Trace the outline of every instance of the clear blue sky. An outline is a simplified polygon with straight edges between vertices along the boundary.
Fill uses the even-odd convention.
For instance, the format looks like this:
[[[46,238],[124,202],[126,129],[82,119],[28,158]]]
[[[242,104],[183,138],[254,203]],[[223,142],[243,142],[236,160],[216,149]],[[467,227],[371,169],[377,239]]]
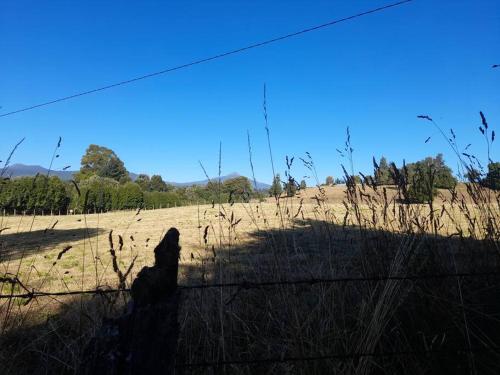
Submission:
[[[4,159],[15,142],[26,135],[26,140],[14,158],[14,162],[48,165],[58,137],[63,136],[61,156],[54,167],[69,165],[78,169],[81,156],[89,143],[104,145],[116,151],[131,172],[161,173],[166,180],[186,181],[204,178],[197,160],[203,161],[210,175],[217,174],[218,146],[222,141],[222,173],[238,172],[249,176],[246,129],[252,136],[254,162],[257,178],[268,183],[272,175],[267,148],[262,111],[263,83],[267,84],[270,127],[275,164],[280,171],[285,170],[284,155],[303,156],[307,150],[312,154],[322,179],[327,175],[339,176],[341,159],[334,149],[343,145],[346,125],[352,129],[355,171],[370,172],[372,155],[400,162],[404,158],[410,162],[441,151],[450,165],[456,166],[456,159],[429,123],[416,119],[417,114],[429,114],[445,129],[453,128],[461,144],[473,143],[472,150],[484,160],[485,148],[477,128],[480,122],[478,111],[483,110],[492,126],[500,134],[500,68],[492,69],[492,64],[500,64],[500,1],[450,1],[416,0],[408,4],[245,53],[40,109],[0,118],[0,159]],[[41,1],[3,0],[0,9],[0,99],[1,113],[163,69],[386,4],[390,1],[114,1]],[[296,175],[300,177],[306,172],[297,162]],[[493,146],[492,157],[498,161],[498,148]],[[427,136],[433,136],[429,143],[423,144]]]

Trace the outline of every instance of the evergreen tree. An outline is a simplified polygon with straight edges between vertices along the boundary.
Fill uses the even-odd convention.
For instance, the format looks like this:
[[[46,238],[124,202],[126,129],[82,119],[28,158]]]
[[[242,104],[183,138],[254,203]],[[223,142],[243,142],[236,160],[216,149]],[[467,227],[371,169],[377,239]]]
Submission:
[[[120,185],[118,189],[116,199],[115,201],[116,209],[136,209],[140,207],[143,207],[144,197],[143,193],[139,185],[135,183],[130,182],[123,185]]]
[[[40,175],[33,177],[27,177],[17,178],[13,180],[2,180],[0,187],[0,207],[10,212],[16,211],[20,212],[25,210],[29,212],[65,212],[70,202],[70,198],[67,185],[56,176],[49,177]]]
[[[432,202],[434,198],[437,194],[437,190],[435,185],[436,171],[436,166],[432,163],[426,163],[425,160],[415,163],[412,167],[412,174],[409,180],[410,184],[408,191],[408,196],[410,203],[427,203]]]
[[[438,188],[446,189],[450,189],[456,187],[457,181],[453,174],[452,170],[446,165],[442,153],[438,153],[434,159],[430,158],[430,161],[434,166],[436,173],[435,181],[434,186]]]
[[[393,184],[394,182],[391,175],[390,171],[389,164],[384,156],[382,156],[379,162],[378,167],[375,172],[375,181],[377,185],[386,185]]]
[[[488,164],[488,172],[486,177],[484,181],[485,186],[489,187],[491,189],[496,190],[500,190],[500,162],[492,162]]]
[[[277,173],[269,190],[269,195],[272,196],[277,197],[281,195],[283,191],[283,190],[279,173],[278,175]]]
[[[121,208],[113,205],[119,183],[113,179],[104,177],[101,177],[94,175],[85,180],[81,181],[79,185],[81,195],[75,189],[73,196],[72,208],[80,212],[99,212],[103,211],[106,212],[115,209],[119,209]]]
[[[293,177],[289,176],[288,180],[285,185],[285,190],[287,197],[293,197],[296,193],[298,184],[297,186],[297,184]]]
[[[302,181],[301,179],[300,186],[300,190],[305,190],[307,187],[306,181],[303,179]]]
[[[339,184],[345,184],[345,180],[338,178],[336,178],[334,182],[336,185]]]

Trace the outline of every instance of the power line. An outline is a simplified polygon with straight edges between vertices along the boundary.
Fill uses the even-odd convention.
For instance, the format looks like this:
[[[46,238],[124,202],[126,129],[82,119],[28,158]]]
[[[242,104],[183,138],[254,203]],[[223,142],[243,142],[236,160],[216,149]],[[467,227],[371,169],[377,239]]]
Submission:
[[[367,15],[382,11],[408,3],[414,0],[404,0],[376,8],[340,19],[333,20],[329,22],[288,34],[270,39],[260,42],[236,49],[180,65],[119,82],[94,89],[63,97],[53,100],[1,114],[0,117],[4,117],[22,112],[31,110],[64,101],[106,90],[138,81],[150,78],[204,63],[260,47],[297,36],[310,32],[325,28],[339,23],[355,19]]]

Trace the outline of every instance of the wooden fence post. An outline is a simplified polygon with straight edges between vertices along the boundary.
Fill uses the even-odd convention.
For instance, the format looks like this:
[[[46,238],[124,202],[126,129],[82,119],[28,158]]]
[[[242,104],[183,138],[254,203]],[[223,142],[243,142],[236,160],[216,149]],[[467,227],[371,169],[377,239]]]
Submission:
[[[87,375],[105,375],[171,374],[176,374],[176,352],[178,336],[178,316],[179,294],[177,287],[178,265],[180,248],[178,243],[180,234],[176,228],[170,228],[163,239],[155,249],[155,263],[153,267],[145,267],[141,270],[132,284],[131,293],[132,301],[129,305],[126,313],[116,319],[108,320],[104,323],[96,336],[89,343],[85,351],[79,373]]]

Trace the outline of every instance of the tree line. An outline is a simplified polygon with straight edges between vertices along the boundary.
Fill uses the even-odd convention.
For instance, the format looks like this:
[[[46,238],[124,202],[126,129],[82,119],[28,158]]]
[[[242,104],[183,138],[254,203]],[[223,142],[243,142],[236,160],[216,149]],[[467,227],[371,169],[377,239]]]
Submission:
[[[111,149],[97,145],[90,145],[81,159],[81,168],[75,175],[73,181],[62,181],[57,176],[41,175],[11,179],[3,179],[0,183],[0,208],[10,213],[17,212],[41,213],[94,212],[143,208],[149,209],[217,202],[246,202],[253,198],[263,199],[262,193],[254,190],[249,180],[242,176],[222,181],[209,181],[206,186],[177,187],[165,182],[160,175],[149,176],[141,173],[133,182],[123,162]],[[435,156],[398,167],[383,156],[379,161],[373,160],[374,170],[373,175],[363,176],[364,180],[377,185],[396,185],[397,176],[403,176],[408,187],[408,199],[413,202],[425,202],[437,195],[437,189],[453,189],[458,181],[444,161],[442,153]],[[279,173],[275,176],[268,192],[268,196],[294,196],[298,190],[307,188],[305,180],[298,182],[287,172],[286,181],[282,181]],[[489,162],[487,174],[471,173],[466,178],[495,190],[500,189],[500,163]],[[361,176],[350,176],[346,173],[343,179],[335,179],[331,176],[327,177],[324,185],[332,185],[345,182],[347,178],[351,178],[353,182],[362,183]]]
[[[351,176],[346,172],[342,179],[335,179],[331,176],[327,176],[323,186],[331,186],[341,183],[346,183],[347,179],[351,179],[351,181],[357,183],[366,182],[375,185],[394,185],[401,182],[402,178],[408,189],[408,201],[411,203],[423,203],[433,199],[437,194],[438,189],[452,189],[457,185],[458,180],[453,174],[451,168],[446,165],[442,154],[437,154],[436,157],[427,157],[419,161],[405,164],[399,167],[393,162],[389,162],[383,155],[378,162],[373,158],[374,171],[373,175]],[[494,190],[500,190],[500,163],[496,162],[490,161],[487,172],[481,173],[474,169],[470,169],[463,177],[463,182],[473,182]]]
[[[260,193],[254,190],[249,180],[245,177],[241,176],[219,182],[211,181],[205,186],[176,187],[165,182],[160,175],[149,176],[144,174],[139,175],[134,183],[122,162],[113,150],[97,145],[90,145],[81,159],[81,168],[72,181],[63,181],[56,176],[38,175],[34,177],[25,177],[0,180],[0,207],[10,213],[19,212],[38,213],[59,213],[64,214],[71,211],[79,213],[88,212],[106,212],[114,210],[120,210],[144,208],[148,209],[177,206],[200,203],[201,204],[221,201],[230,202],[241,202],[260,197]]]

